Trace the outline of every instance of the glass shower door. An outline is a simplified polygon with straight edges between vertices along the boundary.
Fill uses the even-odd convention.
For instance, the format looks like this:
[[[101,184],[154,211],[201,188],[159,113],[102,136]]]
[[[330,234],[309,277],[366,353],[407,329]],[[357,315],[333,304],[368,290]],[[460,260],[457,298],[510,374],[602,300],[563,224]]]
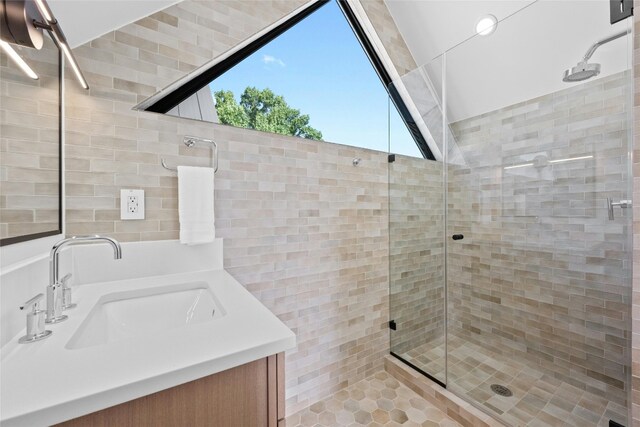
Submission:
[[[630,68],[628,21],[609,26],[605,1],[538,2],[499,23],[493,35],[474,37],[443,54],[442,80],[446,115],[445,146],[447,217],[447,388],[510,425],[608,425],[610,419],[627,426],[630,359],[630,241],[631,211],[622,204],[615,205],[610,219],[607,198],[617,203],[631,198],[629,168],[632,78]],[[622,33],[620,38],[599,48],[591,59],[601,64],[601,74],[583,81],[563,82],[563,71],[581,59],[589,47],[598,40]],[[541,16],[546,18],[543,36],[539,24]]]
[[[415,142],[396,130],[406,126],[397,120],[390,120],[390,137],[389,188],[389,211],[390,287],[391,353],[443,385],[446,381],[445,306],[444,195],[444,171],[442,162],[425,159],[417,152]],[[431,111],[430,120],[442,125],[442,115],[438,108],[439,102],[426,88],[420,75],[398,87],[390,87],[390,93],[396,93],[409,99],[408,89],[421,95],[422,107]],[[441,61],[436,61],[430,67],[441,68]],[[422,133],[433,139],[432,134],[425,128]]]

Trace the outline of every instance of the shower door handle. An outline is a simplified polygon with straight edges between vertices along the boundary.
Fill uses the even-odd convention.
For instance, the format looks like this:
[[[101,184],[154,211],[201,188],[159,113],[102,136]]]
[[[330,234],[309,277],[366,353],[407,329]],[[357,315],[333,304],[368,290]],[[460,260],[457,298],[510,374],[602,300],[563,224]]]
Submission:
[[[612,198],[607,197],[607,202],[608,216],[609,220],[613,221],[615,219],[613,207],[620,207],[621,209],[625,209],[631,207],[632,205],[632,201],[630,200],[621,200],[618,202],[613,202]]]

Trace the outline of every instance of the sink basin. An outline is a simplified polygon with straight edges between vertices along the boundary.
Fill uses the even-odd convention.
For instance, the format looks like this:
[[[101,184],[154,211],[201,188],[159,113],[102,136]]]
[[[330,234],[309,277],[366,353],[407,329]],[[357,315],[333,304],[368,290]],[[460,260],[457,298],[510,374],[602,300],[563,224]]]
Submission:
[[[172,329],[188,327],[194,324],[214,321],[226,314],[209,287],[205,282],[195,282],[112,293],[102,296],[97,302],[65,347],[70,350],[89,347],[160,332]]]

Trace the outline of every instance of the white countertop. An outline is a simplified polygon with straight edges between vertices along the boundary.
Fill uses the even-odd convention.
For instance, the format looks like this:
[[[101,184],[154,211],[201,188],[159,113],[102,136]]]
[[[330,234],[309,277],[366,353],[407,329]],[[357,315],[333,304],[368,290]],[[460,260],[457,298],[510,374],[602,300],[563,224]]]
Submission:
[[[295,334],[223,269],[97,283],[74,288],[74,299],[79,307],[66,312],[70,319],[59,324],[46,326],[55,333],[49,338],[32,344],[17,345],[18,335],[2,349],[0,400],[0,422],[3,427],[50,425],[74,418],[284,351],[295,346]],[[216,321],[194,324],[135,339],[129,339],[86,348],[66,349],[65,346],[101,296],[113,292],[200,281],[207,282],[227,314]]]

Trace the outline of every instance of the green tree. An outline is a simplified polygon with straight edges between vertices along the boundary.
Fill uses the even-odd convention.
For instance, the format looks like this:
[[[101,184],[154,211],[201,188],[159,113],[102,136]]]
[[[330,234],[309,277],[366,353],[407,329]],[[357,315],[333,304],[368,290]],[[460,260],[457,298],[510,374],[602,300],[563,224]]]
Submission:
[[[322,140],[322,133],[309,125],[309,115],[301,115],[300,110],[290,107],[282,96],[275,95],[270,89],[260,90],[254,87],[247,87],[240,98],[240,104],[236,101],[232,92],[223,90],[214,92],[218,116],[221,123],[239,127],[247,128],[317,140]]]

